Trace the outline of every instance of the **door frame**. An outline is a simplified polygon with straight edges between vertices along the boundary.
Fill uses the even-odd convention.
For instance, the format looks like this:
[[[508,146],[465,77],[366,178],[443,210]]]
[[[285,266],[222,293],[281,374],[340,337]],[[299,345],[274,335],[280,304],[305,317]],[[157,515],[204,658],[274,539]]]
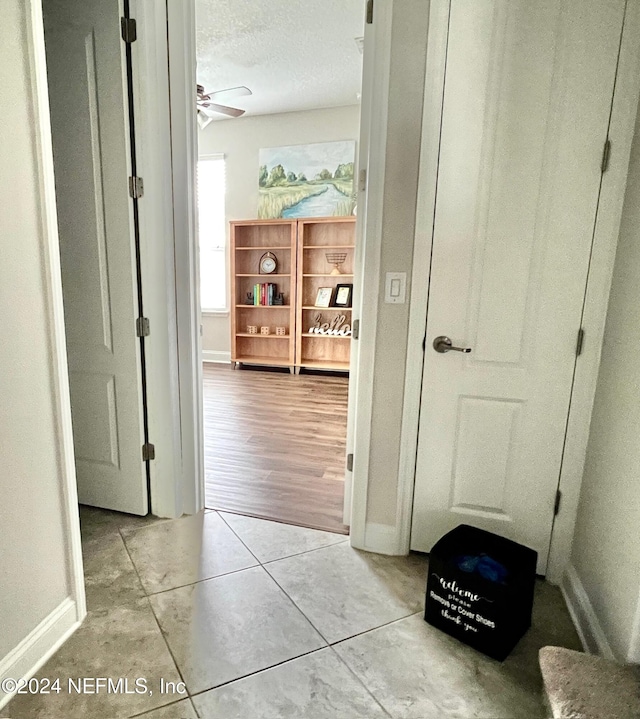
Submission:
[[[640,93],[640,75],[636,72],[640,59],[640,4],[627,2],[609,126],[611,149],[609,169],[603,174],[581,324],[585,332],[583,350],[576,363],[559,484],[563,502],[553,526],[546,579],[558,584],[569,564],[599,367],[608,303],[625,192],[630,154]],[[430,12],[426,88],[425,93],[417,213],[410,301],[410,313],[401,440],[401,462],[398,485],[398,528],[401,553],[409,553],[420,413],[420,399],[424,358],[423,341],[426,330],[429,290],[425,269],[430,267],[444,85],[448,24],[451,0],[431,0]]]
[[[196,93],[196,19],[195,0],[167,0],[167,17],[169,52],[169,85],[171,89],[171,137],[175,266],[177,309],[177,321],[182,454],[182,478],[181,496],[184,512],[191,514],[204,508],[204,439],[201,332],[201,314],[199,296],[199,261],[196,180],[198,152],[197,144]]]
[[[195,182],[197,163],[197,124],[194,112],[196,75],[195,0],[169,0],[165,3],[148,3],[143,0],[131,0],[131,15],[140,21],[139,38],[132,46],[138,163],[145,182],[145,196],[140,204],[140,226],[145,312],[151,320],[147,369],[150,439],[156,446],[156,460],[151,463],[151,513],[168,518],[194,513],[204,508],[204,444],[197,221]],[[374,23],[365,27],[365,41],[371,49],[365,57],[371,101],[362,107],[359,169],[370,169],[365,189],[359,188],[360,219],[357,224],[356,264],[360,269],[359,277],[379,275],[391,48],[392,0],[376,6]],[[356,454],[352,484],[358,497],[351,511],[352,535],[364,537],[375,345],[375,332],[352,345],[347,451]],[[362,292],[355,293],[354,317],[375,328],[379,289],[376,282],[362,283]],[[167,288],[159,287],[151,278],[164,276]]]
[[[170,105],[171,119],[170,138],[171,152],[167,154],[165,144],[146,129],[144,116],[137,125],[144,140],[153,143],[154,151],[163,155],[164,167],[172,177],[174,235],[165,250],[175,251],[175,311],[179,352],[177,388],[180,399],[180,415],[182,464],[180,487],[168,477],[162,479],[163,487],[176,489],[175,506],[180,502],[185,513],[195,513],[204,507],[204,445],[201,328],[196,197],[195,184],[197,161],[197,123],[194,111],[196,78],[195,27],[195,0],[167,0],[167,12],[170,97],[162,98]],[[363,283],[364,272],[371,278],[379,275],[385,166],[393,0],[376,5],[374,22],[365,27],[365,60],[371,100],[362,106],[359,154],[359,169],[369,169],[366,187],[360,187],[355,264],[360,270],[356,273],[353,316],[374,329],[376,324],[379,288],[376,282]],[[347,452],[353,452],[358,459],[354,462],[353,481],[347,476],[344,490],[353,487],[354,501],[351,510],[351,544],[362,547],[366,522],[366,502],[369,447],[371,439],[373,372],[375,356],[375,330],[352,347],[349,391]],[[152,5],[151,14],[162,13],[154,3],[132,0],[132,8]],[[137,63],[141,79],[146,79],[145,63]],[[163,210],[159,196],[154,200],[158,213]],[[152,491],[153,514],[158,514]],[[347,498],[345,514],[349,515],[350,502]],[[163,57],[159,50],[157,60],[162,64]]]
[[[200,349],[200,315],[198,296],[197,220],[195,198],[195,176],[197,155],[195,105],[195,0],[170,0],[166,3],[130,0],[130,15],[138,21],[138,38],[132,45],[136,140],[139,173],[144,181],[144,196],[139,202],[142,279],[146,317],[150,319],[151,332],[147,339],[147,378],[149,414],[149,441],[155,445],[155,460],[150,462],[151,482],[150,512],[159,517],[174,517],[196,513],[204,507],[204,446],[202,411]]]
[[[80,533],[74,446],[69,385],[58,229],[56,195],[45,44],[42,0],[27,0],[25,14],[30,24],[27,38],[30,56],[30,68],[34,91],[34,132],[38,149],[38,156],[42,233],[44,238],[43,257],[43,280],[48,298],[53,380],[59,427],[58,447],[59,461],[64,480],[63,490],[66,515],[69,566],[71,570],[70,585],[71,593],[76,605],[76,618],[79,625],[86,615],[86,607],[81,538]],[[64,643],[64,637],[56,647]]]
[[[351,342],[347,424],[346,453],[353,456],[352,471],[345,467],[343,523],[349,526],[352,546],[365,547],[367,500],[375,360],[377,316],[379,297],[379,283],[375,281],[364,282],[364,278],[378,278],[380,274],[384,190],[391,59],[391,43],[393,0],[376,5],[372,23],[365,23],[362,86],[362,97],[358,157],[356,244],[354,262],[354,295],[352,321],[370,330]]]

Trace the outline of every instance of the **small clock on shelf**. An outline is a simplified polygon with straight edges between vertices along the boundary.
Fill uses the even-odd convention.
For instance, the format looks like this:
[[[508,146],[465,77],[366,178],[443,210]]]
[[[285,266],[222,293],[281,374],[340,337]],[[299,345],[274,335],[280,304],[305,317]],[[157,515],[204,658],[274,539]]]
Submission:
[[[277,259],[275,255],[270,252],[265,252],[261,257],[259,263],[259,268],[260,274],[271,274],[276,273],[277,267]]]

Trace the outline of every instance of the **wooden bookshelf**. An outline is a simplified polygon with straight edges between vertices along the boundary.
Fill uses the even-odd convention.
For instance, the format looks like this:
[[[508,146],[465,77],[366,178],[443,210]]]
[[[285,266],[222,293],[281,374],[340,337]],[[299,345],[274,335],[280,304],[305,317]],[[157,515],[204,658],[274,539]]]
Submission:
[[[351,325],[352,312],[350,308],[335,307],[319,308],[314,305],[319,287],[332,287],[334,298],[337,284],[353,284],[355,241],[355,217],[338,218],[316,218],[299,220],[297,231],[297,290],[296,313],[296,344],[295,363],[297,368],[301,367],[339,371],[349,371],[351,336],[322,335],[308,332],[314,324],[316,315],[321,313],[323,322],[331,323],[337,316],[345,315],[345,323]],[[333,266],[326,258],[326,252],[342,252],[346,257],[340,268],[341,275],[331,274]]]
[[[315,304],[318,288],[330,287],[335,291],[336,284],[353,284],[355,241],[355,217],[338,218],[314,218],[299,220],[259,220],[231,222],[231,290],[233,306],[231,314],[231,352],[233,365],[246,364],[284,366],[295,372],[302,367],[340,371],[349,371],[351,337],[310,333],[309,329],[314,323],[316,314],[321,313],[324,322],[330,323],[336,317],[345,315],[345,323],[351,325],[352,309],[344,307],[317,308]],[[284,295],[285,306],[247,304],[247,293],[252,291],[256,283],[273,282]],[[277,271],[271,274],[259,274],[260,257],[268,250],[277,257]],[[342,252],[346,255],[339,275],[331,274],[333,266],[326,258],[326,252]],[[285,326],[288,334],[279,336],[275,334],[276,326]],[[270,335],[260,335],[261,326],[270,326]],[[258,334],[249,333],[248,326],[257,326]]]
[[[235,368],[240,363],[289,367],[291,372],[295,372],[295,324],[297,232],[297,222],[286,220],[257,220],[255,221],[231,222],[231,295],[234,306],[231,315],[231,358]],[[284,305],[247,305],[247,292],[253,292],[254,285],[260,283],[275,283],[277,291],[284,294]],[[260,257],[267,251],[273,252],[277,260],[276,273],[261,274],[259,270]],[[276,326],[286,327],[286,335],[276,335]],[[270,327],[270,335],[259,334],[262,326]],[[257,334],[248,333],[248,326],[257,326]]]

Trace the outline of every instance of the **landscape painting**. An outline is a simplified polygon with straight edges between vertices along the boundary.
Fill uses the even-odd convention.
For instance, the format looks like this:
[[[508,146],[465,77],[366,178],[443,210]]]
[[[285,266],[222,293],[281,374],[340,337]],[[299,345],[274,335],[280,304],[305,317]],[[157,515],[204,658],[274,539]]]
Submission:
[[[259,219],[347,216],[354,214],[355,205],[354,180],[355,140],[261,149],[259,155],[259,202],[258,215]]]

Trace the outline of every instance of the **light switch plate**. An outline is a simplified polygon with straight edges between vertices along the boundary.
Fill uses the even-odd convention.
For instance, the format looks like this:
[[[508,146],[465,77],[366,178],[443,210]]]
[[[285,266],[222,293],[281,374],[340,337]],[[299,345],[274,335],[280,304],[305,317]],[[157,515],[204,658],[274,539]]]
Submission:
[[[385,303],[394,304],[404,304],[406,300],[406,272],[386,272],[385,289]]]

